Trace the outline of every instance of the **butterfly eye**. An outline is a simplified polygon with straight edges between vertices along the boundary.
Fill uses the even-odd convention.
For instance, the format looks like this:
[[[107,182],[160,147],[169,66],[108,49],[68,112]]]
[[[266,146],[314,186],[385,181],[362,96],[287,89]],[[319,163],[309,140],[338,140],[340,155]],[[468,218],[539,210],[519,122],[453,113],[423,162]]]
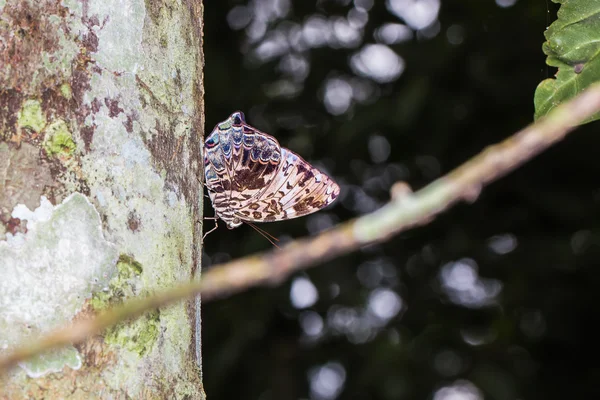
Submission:
[[[212,148],[216,146],[219,142],[219,136],[217,132],[215,132],[209,136],[210,137],[205,140],[205,147],[210,148]]]
[[[233,113],[230,118],[233,122],[234,127],[235,126],[237,125],[238,126],[245,122],[245,117],[243,113],[244,112],[238,111],[234,113]]]

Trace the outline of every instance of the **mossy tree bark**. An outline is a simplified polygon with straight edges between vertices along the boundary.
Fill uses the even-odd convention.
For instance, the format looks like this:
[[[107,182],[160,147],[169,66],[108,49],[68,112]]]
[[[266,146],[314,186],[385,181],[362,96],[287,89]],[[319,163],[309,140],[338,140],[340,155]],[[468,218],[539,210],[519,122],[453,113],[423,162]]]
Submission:
[[[202,6],[199,0],[159,1],[125,0],[0,0],[0,277],[0,352],[8,350],[18,343],[132,297],[145,295],[198,275],[200,261],[202,187],[200,182],[203,121],[202,76]],[[188,301],[116,326],[78,346],[61,349],[22,364],[0,379],[0,398],[203,398],[200,370],[197,303]]]

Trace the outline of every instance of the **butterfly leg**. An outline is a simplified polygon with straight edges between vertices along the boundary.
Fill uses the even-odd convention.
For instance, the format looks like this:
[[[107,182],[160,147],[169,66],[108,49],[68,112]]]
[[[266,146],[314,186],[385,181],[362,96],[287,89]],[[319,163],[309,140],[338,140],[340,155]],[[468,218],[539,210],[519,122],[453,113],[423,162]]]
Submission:
[[[203,187],[207,187],[208,190],[210,190],[204,181],[198,178],[198,180]],[[209,198],[211,197],[208,194],[204,193],[204,197]]]
[[[214,217],[204,217],[205,220],[214,220],[215,222],[215,227],[210,230],[203,235],[202,239],[202,243],[203,243],[206,236],[217,229],[218,227],[218,219],[220,219],[216,216],[212,216]]]

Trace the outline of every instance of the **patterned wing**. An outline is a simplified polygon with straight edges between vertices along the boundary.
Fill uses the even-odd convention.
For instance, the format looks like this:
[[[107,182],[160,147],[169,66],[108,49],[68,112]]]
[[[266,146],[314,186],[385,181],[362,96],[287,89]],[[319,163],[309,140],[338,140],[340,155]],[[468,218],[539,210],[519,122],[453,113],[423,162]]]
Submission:
[[[240,129],[241,137],[241,144],[236,149],[231,167],[231,177],[232,183],[230,193],[231,200],[229,206],[234,209],[242,208],[256,198],[261,197],[269,185],[277,176],[281,159],[281,147],[275,138],[248,125],[243,120],[240,125],[233,128]]]
[[[246,124],[242,113],[236,112],[225,121],[217,125],[205,142],[204,150],[205,180],[213,206],[218,216],[226,222],[229,228],[234,228],[245,222],[266,222],[294,218],[315,212],[333,202],[339,194],[339,186],[326,175],[314,168],[299,156],[287,149],[281,147],[275,138]]]
[[[272,181],[260,192],[255,196],[242,203],[242,207],[234,211],[235,215],[244,221],[253,222],[268,222],[295,218],[310,214],[319,210],[332,203],[339,194],[339,186],[329,177],[312,166],[295,153],[285,148],[281,148],[281,160],[277,173]]]
[[[239,218],[234,216],[234,210],[241,208],[246,201],[259,195],[274,178],[277,173],[281,154],[280,146],[276,139],[253,128],[245,123],[243,114],[237,111],[225,121],[217,125],[206,140],[204,148],[205,180],[213,206],[218,216],[224,220],[230,228],[241,225]]]

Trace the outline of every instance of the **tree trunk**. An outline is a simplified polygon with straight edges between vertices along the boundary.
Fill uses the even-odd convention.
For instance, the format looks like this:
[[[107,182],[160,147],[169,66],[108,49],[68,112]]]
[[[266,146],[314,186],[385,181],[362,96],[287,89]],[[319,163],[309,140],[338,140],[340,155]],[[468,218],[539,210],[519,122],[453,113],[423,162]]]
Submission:
[[[202,187],[200,181],[203,120],[202,49],[202,6],[199,0],[168,1],[116,0],[0,0],[0,351],[122,301],[191,279],[200,271]],[[143,398],[204,399],[199,364],[199,301],[178,304],[116,326],[78,346],[61,349],[22,364],[0,379],[0,398]]]

